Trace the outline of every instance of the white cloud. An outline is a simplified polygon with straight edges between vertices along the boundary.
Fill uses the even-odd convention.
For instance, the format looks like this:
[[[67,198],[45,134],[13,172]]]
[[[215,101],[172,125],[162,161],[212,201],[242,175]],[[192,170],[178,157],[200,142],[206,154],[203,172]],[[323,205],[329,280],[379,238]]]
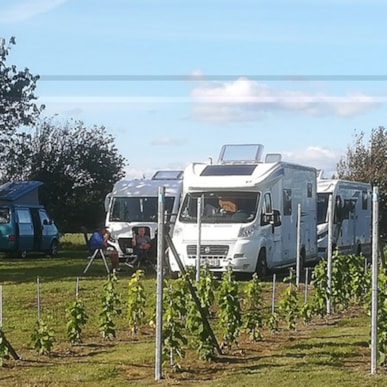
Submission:
[[[289,152],[287,151],[281,152],[283,156],[283,160],[297,163],[299,164],[311,166],[324,171],[324,177],[331,177],[336,171],[336,167],[338,162],[344,155],[345,151],[338,149],[323,148],[318,146],[310,146],[305,149],[300,150],[296,152]]]
[[[276,90],[265,84],[246,78],[240,78],[231,82],[214,82],[201,87],[194,88],[191,93],[194,102],[193,115],[195,119],[207,121],[253,121],[263,118],[265,113],[272,111],[278,111],[299,112],[310,115],[335,115],[344,117],[361,114],[380,105],[383,99],[357,92],[348,93],[343,96],[334,96],[323,93],[310,93],[299,90]]]
[[[9,23],[22,22],[41,14],[45,13],[60,6],[70,0],[25,0],[23,1],[13,1],[11,5],[7,8],[1,9],[0,14],[0,23]]]

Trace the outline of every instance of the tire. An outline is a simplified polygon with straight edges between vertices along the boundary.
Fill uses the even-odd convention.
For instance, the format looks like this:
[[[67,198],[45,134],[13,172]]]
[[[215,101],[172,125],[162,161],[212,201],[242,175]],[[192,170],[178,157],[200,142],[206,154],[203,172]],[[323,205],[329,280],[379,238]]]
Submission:
[[[55,257],[59,254],[58,253],[59,244],[57,240],[54,240],[51,244],[49,252],[48,252],[51,257]]]
[[[266,253],[264,249],[263,248],[260,252],[257,260],[256,269],[255,271],[258,276],[259,279],[262,280],[268,275],[268,271],[266,257]]]

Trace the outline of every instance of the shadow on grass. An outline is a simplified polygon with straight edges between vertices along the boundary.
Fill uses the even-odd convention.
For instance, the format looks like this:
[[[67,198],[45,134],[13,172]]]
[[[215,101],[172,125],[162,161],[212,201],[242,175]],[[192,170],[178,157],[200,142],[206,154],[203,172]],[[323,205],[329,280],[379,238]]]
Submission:
[[[72,278],[81,277],[85,280],[90,279],[103,278],[108,274],[102,260],[95,259],[85,274],[84,271],[88,263],[87,252],[80,250],[61,251],[59,256],[54,258],[48,257],[44,257],[37,255],[32,255],[24,259],[16,258],[12,258],[5,256],[0,256],[0,282],[22,283],[36,281],[37,276],[47,281],[52,281],[63,280],[67,278]],[[133,274],[133,270],[127,270],[121,265],[123,270],[116,274],[120,277],[129,277]],[[147,278],[153,275],[146,273]]]

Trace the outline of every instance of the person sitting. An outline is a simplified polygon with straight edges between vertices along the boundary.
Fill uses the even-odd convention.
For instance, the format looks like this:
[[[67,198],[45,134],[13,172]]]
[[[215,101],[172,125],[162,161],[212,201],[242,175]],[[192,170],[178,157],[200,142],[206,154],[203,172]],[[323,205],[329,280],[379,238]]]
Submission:
[[[140,266],[143,259],[147,257],[148,252],[151,246],[151,240],[150,236],[145,234],[145,227],[138,227],[138,234],[136,235],[135,231],[133,231],[132,242],[133,251],[136,256],[133,261],[128,265],[131,267]]]
[[[119,264],[119,259],[117,250],[110,246],[108,246],[108,241],[110,237],[110,233],[107,230],[106,225],[100,225],[96,231],[94,231],[88,242],[89,251],[92,256],[96,250],[101,249],[103,253],[110,257],[112,266],[112,270],[120,271]]]

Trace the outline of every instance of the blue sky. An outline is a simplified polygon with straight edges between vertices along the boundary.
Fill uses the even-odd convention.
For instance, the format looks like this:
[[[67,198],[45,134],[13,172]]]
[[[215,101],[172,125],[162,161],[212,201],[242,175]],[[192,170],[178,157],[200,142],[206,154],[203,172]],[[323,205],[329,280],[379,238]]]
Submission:
[[[131,0],[1,0],[0,5],[0,37],[7,39],[15,35],[17,44],[12,48],[8,61],[41,76],[36,92],[40,102],[47,105],[45,113],[49,116],[56,114],[60,120],[79,119],[90,125],[104,125],[115,138],[119,150],[128,160],[127,177],[150,176],[154,170],[169,168],[184,168],[190,161],[203,161],[210,157],[216,159],[222,145],[228,143],[262,143],[266,152],[281,152],[284,159],[332,171],[353,141],[354,131],[364,131],[368,137],[372,128],[386,125],[387,74],[385,70],[387,38],[384,29],[387,4],[381,0]]]

